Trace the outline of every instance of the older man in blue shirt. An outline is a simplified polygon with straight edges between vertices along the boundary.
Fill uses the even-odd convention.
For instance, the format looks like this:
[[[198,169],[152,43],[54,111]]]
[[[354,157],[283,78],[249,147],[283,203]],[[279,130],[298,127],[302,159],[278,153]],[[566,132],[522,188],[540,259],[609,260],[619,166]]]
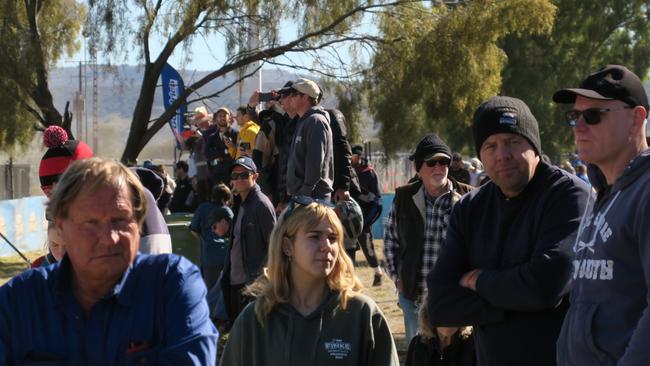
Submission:
[[[62,177],[48,205],[48,211],[63,239],[66,255],[61,262],[48,267],[27,271],[0,288],[0,364],[132,365],[137,364],[204,365],[215,364],[217,332],[209,319],[209,312],[205,298],[206,290],[197,268],[184,258],[170,254],[151,256],[138,254],[141,225],[146,211],[146,200],[139,179],[120,163],[93,157],[73,164]]]

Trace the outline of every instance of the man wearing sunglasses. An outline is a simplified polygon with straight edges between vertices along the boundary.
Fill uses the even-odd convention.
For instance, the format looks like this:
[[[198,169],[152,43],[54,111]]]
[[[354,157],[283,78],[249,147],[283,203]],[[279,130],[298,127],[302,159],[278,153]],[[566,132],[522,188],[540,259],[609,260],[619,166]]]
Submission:
[[[572,110],[567,113],[567,121],[572,128],[580,158],[589,164],[589,178],[597,192],[589,203],[574,246],[574,266],[571,306],[566,316],[558,343],[558,361],[560,365],[594,365],[599,364],[650,365],[650,351],[646,345],[650,336],[650,311],[648,304],[650,281],[650,228],[647,211],[650,206],[650,154],[646,140],[646,126],[649,107],[645,88],[637,75],[621,65],[607,65],[585,78],[577,89],[561,89],[553,95],[554,102],[573,104]]]
[[[243,289],[259,276],[266,261],[270,235],[276,220],[274,207],[266,195],[262,193],[260,188],[256,181],[258,177],[257,167],[251,158],[243,156],[234,161],[231,171],[231,181],[235,194],[233,228],[231,232],[231,244],[225,263],[222,278],[222,286],[227,313],[232,324],[241,311],[253,299],[242,294]]]
[[[474,326],[478,365],[535,365],[546,366],[555,364],[555,345],[568,304],[566,297],[572,268],[569,249],[586,203],[588,188],[582,180],[542,161],[540,140],[537,121],[523,101],[516,98],[497,96],[483,103],[474,114],[472,128],[476,150],[484,166],[489,182],[465,195],[455,207],[449,221],[446,238],[437,263],[427,278],[429,299],[428,308],[432,325],[438,327]]]
[[[407,344],[415,336],[418,324],[417,309],[426,288],[426,276],[436,262],[441,245],[444,239],[449,215],[453,206],[463,194],[471,190],[470,186],[458,182],[448,175],[452,154],[450,148],[435,133],[424,137],[418,144],[414,152],[410,157],[414,164],[419,180],[397,188],[384,230],[384,256],[386,260],[388,273],[393,280],[398,291],[399,303],[403,312]]]

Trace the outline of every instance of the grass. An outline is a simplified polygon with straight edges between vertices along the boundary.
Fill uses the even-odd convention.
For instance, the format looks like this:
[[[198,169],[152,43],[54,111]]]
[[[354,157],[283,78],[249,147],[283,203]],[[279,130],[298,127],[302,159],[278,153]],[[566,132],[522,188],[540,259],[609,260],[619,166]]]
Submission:
[[[371,287],[374,275],[374,270],[369,267],[362,252],[359,250],[356,255],[357,263],[356,273],[365,287],[363,292],[375,300],[382,310],[388,322],[397,346],[401,362],[404,363],[408,346],[405,342],[404,324],[401,310],[397,304],[397,296],[394,285],[388,276],[384,275],[382,285],[377,287]],[[19,255],[8,257],[0,257],[0,286],[13,277],[29,267]],[[34,252],[24,253],[31,261],[44,254],[44,252]],[[375,240],[375,245],[377,253],[382,257],[383,242],[380,240]]]
[[[0,257],[0,286],[6,282],[14,276],[29,268],[28,264],[18,255],[14,255],[16,256]],[[33,261],[44,254],[44,251],[37,251],[33,252],[22,253],[31,261]]]

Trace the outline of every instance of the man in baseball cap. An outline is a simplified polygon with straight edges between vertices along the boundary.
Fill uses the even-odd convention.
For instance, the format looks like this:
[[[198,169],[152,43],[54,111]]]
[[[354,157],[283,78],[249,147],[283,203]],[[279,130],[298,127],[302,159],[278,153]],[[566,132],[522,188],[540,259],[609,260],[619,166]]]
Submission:
[[[650,252],[647,248],[650,241],[650,227],[646,213],[650,203],[650,153],[646,139],[648,104],[646,92],[640,78],[623,65],[607,65],[586,77],[577,88],[561,89],[552,96],[556,103],[572,104],[572,109],[566,113],[566,121],[572,128],[580,158],[589,164],[589,178],[597,193],[594,197],[595,202],[587,207],[573,250],[573,284],[571,292],[571,306],[566,316],[558,343],[558,360],[561,365],[613,364],[624,365],[650,365],[650,352],[646,344],[650,334],[650,312],[648,308],[650,261]]]
[[[523,101],[512,97],[496,96],[481,104],[474,114],[472,128],[477,152],[491,181],[465,195],[455,207],[448,224],[445,243],[440,250],[438,261],[427,278],[429,300],[428,307],[431,324],[437,327],[455,327],[474,324],[478,365],[555,365],[555,345],[567,306],[566,298],[572,265],[565,243],[576,232],[586,202],[588,188],[582,180],[542,161],[537,120]]]
[[[253,299],[241,292],[260,275],[265,264],[270,235],[276,220],[274,207],[266,195],[262,193],[260,188],[256,181],[258,177],[257,167],[251,158],[244,156],[234,160],[231,170],[231,180],[235,195],[233,208],[234,214],[230,251],[226,259],[222,277],[222,285],[228,316],[233,322],[241,311]]]
[[[307,79],[296,79],[290,87],[291,93],[281,101],[283,106],[288,113],[294,113],[298,118],[291,145],[286,175],[286,190],[289,195],[302,195],[322,199],[330,199],[333,191],[334,171],[333,148],[333,141],[329,115],[319,104],[322,97],[322,91],[315,82]]]

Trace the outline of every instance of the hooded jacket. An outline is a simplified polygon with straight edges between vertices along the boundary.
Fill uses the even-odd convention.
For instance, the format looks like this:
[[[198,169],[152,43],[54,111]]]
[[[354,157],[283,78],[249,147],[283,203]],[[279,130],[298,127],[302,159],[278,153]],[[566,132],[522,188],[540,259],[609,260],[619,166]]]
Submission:
[[[590,164],[590,179],[598,193],[597,198],[592,196],[580,226],[579,235],[573,247],[573,285],[570,299],[571,305],[564,321],[561,333],[557,343],[559,365],[650,365],[650,352],[647,347],[650,336],[650,310],[647,305],[650,297],[650,211],[650,150],[646,150],[632,160],[612,186],[608,186],[603,174],[594,166]]]
[[[287,169],[286,186],[288,195],[302,195],[322,199],[329,199],[333,190],[334,171],[333,148],[332,132],[330,127],[328,114],[319,105],[308,110],[298,122],[292,140]]]
[[[445,241],[437,263],[427,278],[429,318],[433,326],[453,326],[474,325],[478,365],[502,366],[506,365],[547,366],[555,364],[555,345],[567,307],[566,297],[569,288],[571,268],[570,246],[573,242],[588,195],[588,188],[582,180],[557,168],[540,161],[533,177],[520,194],[513,198],[506,198],[493,180],[465,195],[452,211]],[[476,291],[459,286],[461,276],[474,269],[482,270],[476,281]]]
[[[384,316],[374,301],[365,295],[358,294],[348,299],[347,307],[344,311],[340,306],[340,293],[331,290],[321,305],[309,315],[304,316],[287,303],[277,305],[267,316],[263,326],[258,322],[254,310],[255,302],[248,305],[238,317],[231,331],[221,362],[221,366],[251,366],[272,365],[295,366],[347,365],[362,366],[399,366],[396,348],[389,328]]]

